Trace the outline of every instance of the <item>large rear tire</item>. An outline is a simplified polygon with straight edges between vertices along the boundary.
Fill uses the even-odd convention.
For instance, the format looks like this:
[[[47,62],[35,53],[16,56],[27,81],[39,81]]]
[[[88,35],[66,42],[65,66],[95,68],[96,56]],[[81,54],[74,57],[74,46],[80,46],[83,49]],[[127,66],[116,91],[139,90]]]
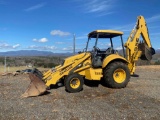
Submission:
[[[68,76],[67,77],[64,81],[65,89],[69,92],[73,93],[81,91],[83,88],[84,80],[82,76],[76,73],[72,73],[74,74],[71,74]]]
[[[121,62],[113,62],[107,66],[104,70],[103,77],[104,75],[104,81],[107,85],[108,86],[112,88],[122,88],[126,87],[126,86],[128,83],[130,79],[130,73],[128,67],[125,63]]]

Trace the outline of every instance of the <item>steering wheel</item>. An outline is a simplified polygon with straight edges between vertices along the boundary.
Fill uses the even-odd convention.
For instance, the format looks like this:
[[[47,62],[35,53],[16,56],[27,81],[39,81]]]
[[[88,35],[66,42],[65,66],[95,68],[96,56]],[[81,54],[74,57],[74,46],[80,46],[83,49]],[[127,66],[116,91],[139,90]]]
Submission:
[[[95,47],[93,47],[95,52],[97,52],[101,50],[99,48],[94,46]]]
[[[106,53],[112,53],[112,49],[113,50],[110,46],[106,51]]]

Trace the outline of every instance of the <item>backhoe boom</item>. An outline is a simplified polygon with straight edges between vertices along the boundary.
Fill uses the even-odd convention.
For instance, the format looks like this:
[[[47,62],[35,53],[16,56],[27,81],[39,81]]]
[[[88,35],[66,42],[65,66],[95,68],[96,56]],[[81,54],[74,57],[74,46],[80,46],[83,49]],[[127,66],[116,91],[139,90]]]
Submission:
[[[129,36],[127,41],[124,46],[126,47],[126,53],[127,59],[129,62],[128,66],[130,70],[130,71],[132,75],[135,71],[135,62],[140,58],[138,57],[145,56],[145,59],[150,60],[151,60],[153,54],[155,53],[153,48],[152,47],[149,36],[147,25],[143,16],[138,16],[136,25],[135,27],[131,32],[130,36]],[[143,40],[144,41],[140,41],[140,36],[142,36]]]

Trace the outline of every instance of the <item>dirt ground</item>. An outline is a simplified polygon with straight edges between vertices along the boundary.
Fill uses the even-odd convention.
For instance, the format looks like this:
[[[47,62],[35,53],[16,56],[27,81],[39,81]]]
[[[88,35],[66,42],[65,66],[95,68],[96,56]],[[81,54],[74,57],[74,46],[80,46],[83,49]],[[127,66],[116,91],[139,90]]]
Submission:
[[[53,119],[60,120],[123,120],[159,120],[160,118],[160,66],[141,66],[136,68],[136,73],[140,77],[131,77],[130,81],[127,87],[122,89],[114,89],[108,88],[98,83],[93,86],[88,84],[84,85],[83,91],[76,93],[70,93],[66,92],[64,87],[54,88],[48,91],[48,93],[44,95],[36,97],[24,98],[19,97],[24,93],[29,84],[29,80],[28,75],[24,75],[12,76],[11,75],[5,76],[0,76],[0,120],[55,120]]]

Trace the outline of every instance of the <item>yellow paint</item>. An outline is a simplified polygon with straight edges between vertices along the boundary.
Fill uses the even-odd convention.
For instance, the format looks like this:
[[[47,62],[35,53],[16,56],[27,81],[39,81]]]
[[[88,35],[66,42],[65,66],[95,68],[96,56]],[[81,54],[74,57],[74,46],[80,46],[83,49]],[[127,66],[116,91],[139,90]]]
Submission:
[[[77,89],[80,85],[81,84],[79,79],[77,78],[73,78],[70,82],[70,87],[74,89]]]
[[[129,36],[127,41],[124,46],[126,47],[126,51],[127,59],[129,63],[128,66],[130,70],[130,72],[132,75],[135,71],[135,62],[138,60],[142,53],[143,52],[138,49],[138,45],[140,41],[140,36],[142,36],[144,44],[145,43],[149,48],[153,47],[151,45],[150,37],[149,39],[149,34],[146,22],[143,16],[138,16],[137,21],[135,28],[131,31],[130,36]]]
[[[125,62],[128,63],[128,61],[123,57],[117,54],[112,54],[108,56],[104,59],[103,65],[102,63],[102,68],[105,68],[108,64],[109,63],[114,60],[120,61],[120,60]]]
[[[89,80],[100,80],[103,75],[102,74],[102,69],[101,68],[97,69],[90,68],[86,70],[85,71],[85,78]]]
[[[89,66],[91,65],[86,65],[88,66],[84,66],[74,71],[75,72],[77,72],[81,75],[85,75],[85,70],[91,67]]]
[[[43,79],[46,83],[47,86],[51,86],[49,85],[53,84],[55,85],[62,77],[69,75],[69,74],[71,71],[72,70],[79,65],[84,61],[85,64],[85,61],[88,61],[89,63],[90,59],[89,61],[90,57],[90,53],[81,53],[83,54],[78,54],[70,57],[66,59],[65,60],[65,61],[62,66],[55,67],[55,69],[47,71],[48,72],[44,73],[45,77],[44,75]],[[87,69],[88,66],[85,68],[85,65],[84,68],[79,68],[81,69],[77,70],[77,72],[81,72],[82,70]],[[73,70],[72,72],[74,72]]]
[[[114,80],[118,83],[123,83],[125,81],[126,77],[126,73],[123,69],[119,68],[120,69],[116,69],[113,74],[113,76]]]
[[[88,35],[88,36],[95,33],[105,33],[114,34],[123,35],[123,32],[122,31],[112,30],[97,30],[90,32]]]

